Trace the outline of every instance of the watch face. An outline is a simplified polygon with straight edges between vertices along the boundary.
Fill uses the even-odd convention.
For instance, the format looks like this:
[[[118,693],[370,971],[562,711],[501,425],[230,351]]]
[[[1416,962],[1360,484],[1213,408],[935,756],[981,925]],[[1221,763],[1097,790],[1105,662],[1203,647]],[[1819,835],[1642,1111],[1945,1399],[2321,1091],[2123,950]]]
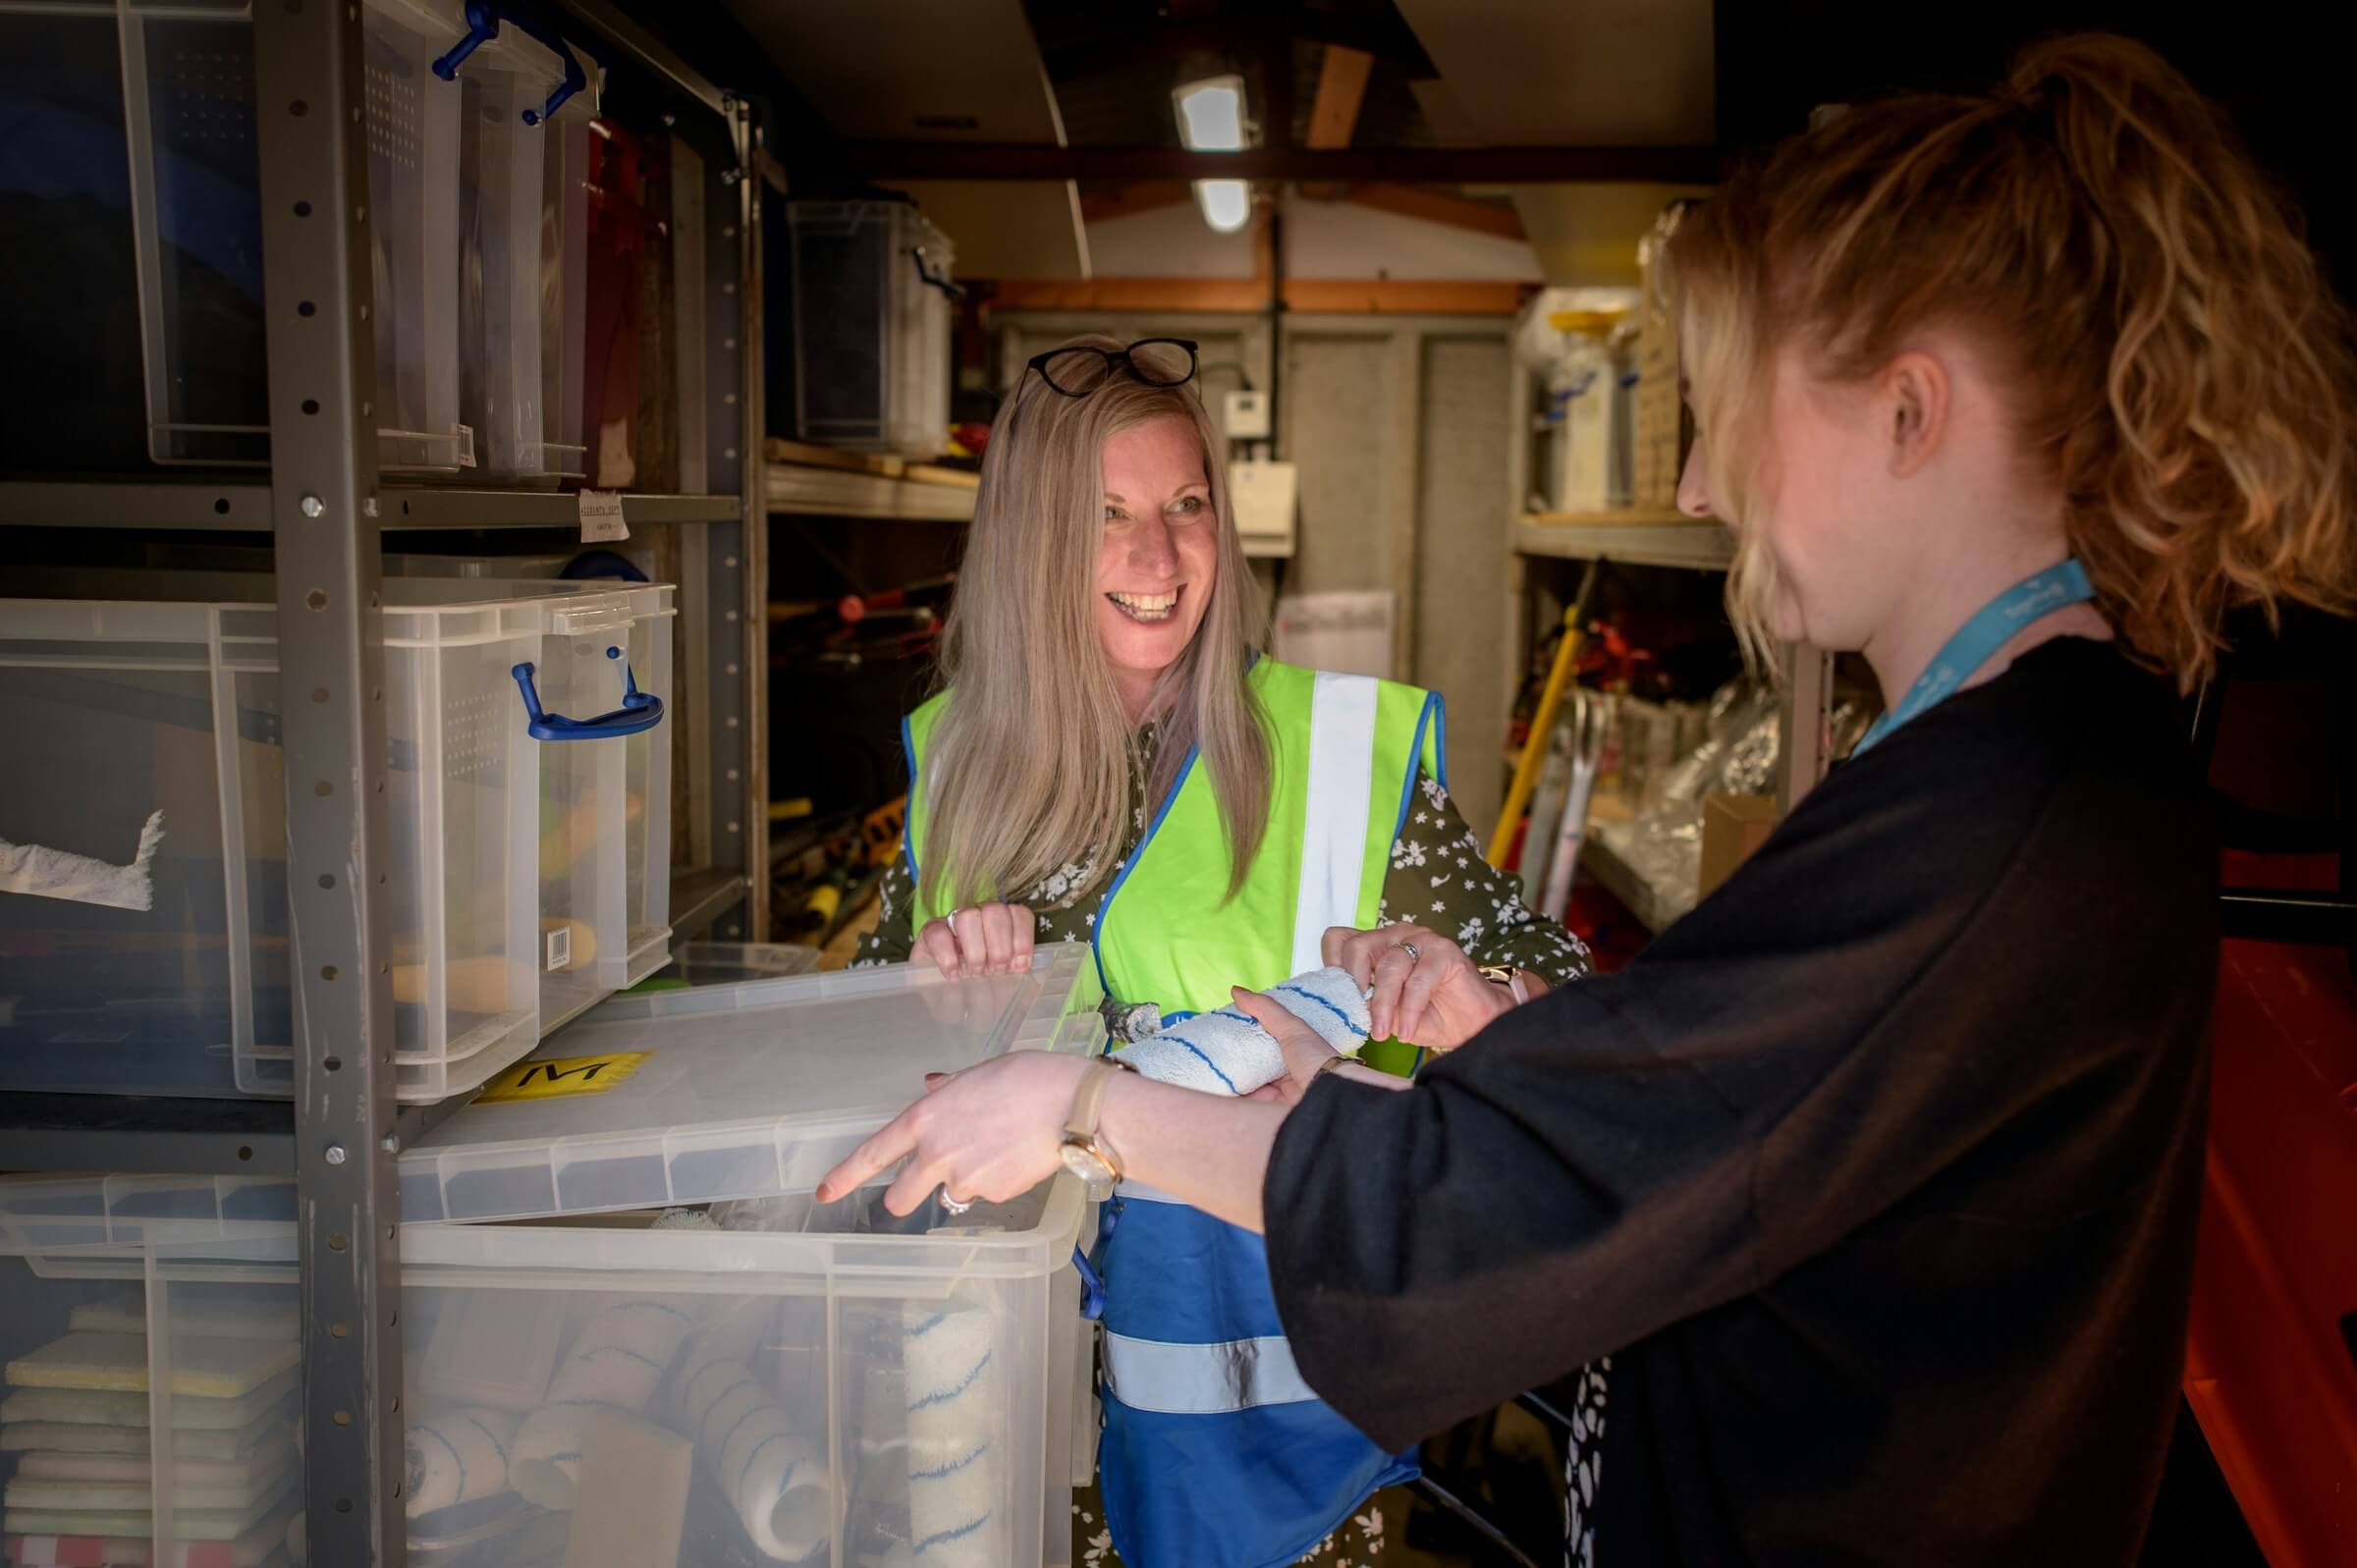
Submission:
[[[1091,1149],[1079,1143],[1069,1142],[1061,1146],[1060,1155],[1065,1167],[1083,1183],[1091,1200],[1101,1202],[1110,1196],[1117,1176],[1110,1164]]]

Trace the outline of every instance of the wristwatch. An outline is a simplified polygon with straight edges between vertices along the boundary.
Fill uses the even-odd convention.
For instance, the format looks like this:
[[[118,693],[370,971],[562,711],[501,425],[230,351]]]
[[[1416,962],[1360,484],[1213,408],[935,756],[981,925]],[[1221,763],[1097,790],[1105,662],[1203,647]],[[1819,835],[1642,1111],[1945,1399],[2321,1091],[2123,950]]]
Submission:
[[[1479,974],[1490,983],[1506,988],[1517,1005],[1532,1000],[1523,983],[1524,972],[1517,967],[1509,965],[1485,964],[1476,966]]]
[[[1081,1181],[1091,1202],[1102,1202],[1110,1198],[1124,1171],[1119,1158],[1099,1131],[1102,1103],[1110,1083],[1119,1071],[1131,1070],[1126,1064],[1100,1056],[1088,1063],[1074,1097],[1059,1153],[1064,1166]]]

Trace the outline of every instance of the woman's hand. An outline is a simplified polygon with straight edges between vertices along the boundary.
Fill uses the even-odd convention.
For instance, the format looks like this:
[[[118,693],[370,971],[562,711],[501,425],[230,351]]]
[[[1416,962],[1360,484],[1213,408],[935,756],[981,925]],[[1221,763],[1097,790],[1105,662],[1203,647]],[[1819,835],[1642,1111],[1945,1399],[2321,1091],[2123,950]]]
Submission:
[[[1061,1169],[1062,1130],[1088,1061],[1080,1056],[1017,1051],[951,1075],[927,1075],[927,1093],[831,1171],[817,1190],[819,1203],[835,1202],[906,1156],[909,1162],[886,1193],[886,1208],[897,1217],[911,1214],[939,1187],[954,1202],[1004,1202],[1024,1194]]]
[[[928,922],[917,934],[910,961],[930,963],[949,978],[973,978],[1027,970],[1033,954],[1036,918],[1026,906],[996,901],[954,911],[948,916]]]
[[[1424,927],[1403,923],[1367,931],[1332,927],[1321,940],[1324,961],[1346,970],[1361,987],[1373,987],[1369,1004],[1372,1039],[1395,1038],[1438,1052],[1453,1051],[1515,1003],[1507,989],[1487,981],[1457,944]]]

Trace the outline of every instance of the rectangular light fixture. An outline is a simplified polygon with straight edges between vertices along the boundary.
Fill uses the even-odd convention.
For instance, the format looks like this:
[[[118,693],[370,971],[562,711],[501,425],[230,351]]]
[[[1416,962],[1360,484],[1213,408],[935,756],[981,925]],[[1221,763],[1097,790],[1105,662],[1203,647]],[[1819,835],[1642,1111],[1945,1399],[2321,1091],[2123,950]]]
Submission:
[[[1185,83],[1174,90],[1174,104],[1182,142],[1193,151],[1240,151],[1246,144],[1244,117],[1244,83],[1240,75],[1232,74]],[[1192,187],[1207,225],[1218,234],[1238,232],[1250,222],[1252,189],[1245,180],[1197,180]]]
[[[1206,180],[1194,182],[1194,192],[1207,225],[1218,234],[1236,233],[1249,223],[1252,204],[1250,183],[1240,180]]]
[[[1241,76],[1233,74],[1185,83],[1173,91],[1183,145],[1194,151],[1237,151],[1245,146],[1243,119],[1244,85]]]

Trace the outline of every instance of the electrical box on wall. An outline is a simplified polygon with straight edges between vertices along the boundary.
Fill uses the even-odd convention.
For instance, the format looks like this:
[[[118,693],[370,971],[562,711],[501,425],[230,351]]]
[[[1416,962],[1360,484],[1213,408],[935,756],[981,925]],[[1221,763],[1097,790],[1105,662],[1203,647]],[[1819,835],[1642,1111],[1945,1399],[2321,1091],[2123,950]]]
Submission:
[[[1229,440],[1265,440],[1271,437],[1269,402],[1267,394],[1257,391],[1239,391],[1225,394],[1223,415],[1224,431]]]
[[[1288,557],[1294,552],[1298,474],[1292,462],[1245,461],[1230,463],[1230,495],[1237,532],[1250,556]]]

